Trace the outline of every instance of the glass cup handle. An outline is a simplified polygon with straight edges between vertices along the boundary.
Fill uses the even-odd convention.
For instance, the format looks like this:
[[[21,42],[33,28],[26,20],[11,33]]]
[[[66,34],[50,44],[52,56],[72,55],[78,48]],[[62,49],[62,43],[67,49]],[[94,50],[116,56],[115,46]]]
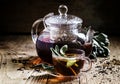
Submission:
[[[38,29],[39,25],[43,20],[43,18],[41,18],[37,20],[33,23],[31,31],[31,34],[33,42],[36,44],[36,41],[38,37]]]
[[[82,72],[86,72],[90,70],[92,68],[92,64],[91,60],[87,57],[84,57],[85,60],[83,61],[85,61],[82,69],[81,70]]]

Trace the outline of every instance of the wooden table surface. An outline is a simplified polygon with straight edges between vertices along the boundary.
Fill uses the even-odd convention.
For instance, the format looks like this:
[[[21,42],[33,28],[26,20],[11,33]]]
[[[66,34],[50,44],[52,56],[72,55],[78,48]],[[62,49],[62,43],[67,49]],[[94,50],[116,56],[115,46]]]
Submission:
[[[33,43],[30,35],[16,35],[12,36],[13,35],[9,36],[0,36],[0,84],[52,84],[56,83],[58,84],[58,81],[56,80],[50,80],[50,78],[42,77],[45,79],[40,80],[41,78],[41,76],[33,76],[35,73],[33,69],[29,68],[31,66],[27,65],[25,66],[21,60],[22,59],[28,59],[29,57],[29,61],[33,60],[33,59],[38,57],[36,53],[35,46]],[[120,42],[119,44],[120,40],[119,37],[109,37],[110,41],[110,45],[109,48],[111,52],[110,51],[110,56],[106,58],[97,58],[97,62],[92,63],[92,69],[89,71],[85,73],[84,72],[84,77],[86,76],[88,82],[86,83],[89,84],[120,84]],[[81,84],[81,83],[75,80],[71,81],[66,82],[66,84]],[[64,84],[63,82],[62,84]]]

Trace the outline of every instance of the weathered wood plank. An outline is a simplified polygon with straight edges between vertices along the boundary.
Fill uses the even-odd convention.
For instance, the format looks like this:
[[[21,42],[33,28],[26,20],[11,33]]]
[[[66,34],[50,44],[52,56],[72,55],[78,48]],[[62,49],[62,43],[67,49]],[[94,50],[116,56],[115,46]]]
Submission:
[[[29,59],[31,57],[36,58],[37,54],[36,53],[35,46],[32,41],[31,36],[4,36],[6,37],[1,37],[3,38],[0,42],[0,84],[41,84],[46,84],[46,82],[48,82],[47,84],[53,84],[52,79],[51,80],[49,76],[48,80],[47,77],[36,76],[32,77],[31,76],[34,72],[34,70],[28,67],[31,67],[28,65],[24,66],[22,62],[21,64],[18,59]],[[120,84],[120,42],[119,44],[120,40],[119,38],[110,38],[110,43],[111,41],[110,48],[109,46],[111,52],[109,57],[107,58],[98,58],[97,62],[93,63],[92,68],[90,71],[85,74],[87,78],[88,82],[88,84]],[[71,82],[67,82],[66,84],[79,84],[79,82],[76,83],[75,80]],[[16,60],[18,61],[16,63],[15,59]],[[14,58],[15,60],[13,60]],[[21,68],[22,67],[24,68]],[[55,80],[54,81],[55,83]]]

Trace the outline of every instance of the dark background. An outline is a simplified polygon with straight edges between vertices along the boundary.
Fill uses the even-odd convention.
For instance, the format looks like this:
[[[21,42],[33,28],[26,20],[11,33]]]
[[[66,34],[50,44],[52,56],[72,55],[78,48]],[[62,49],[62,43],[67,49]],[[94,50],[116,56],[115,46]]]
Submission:
[[[83,19],[83,27],[88,26],[92,26],[95,30],[106,33],[106,34],[111,35],[120,36],[119,30],[120,26],[119,27],[120,21],[120,16],[119,11],[120,11],[118,6],[120,5],[118,2],[118,0],[0,0],[0,34],[30,34],[32,23],[39,18],[44,17],[44,15],[49,14],[47,13],[53,12],[56,14],[58,14],[58,7],[60,4],[64,4],[68,6],[68,13],[74,15],[75,15]]]

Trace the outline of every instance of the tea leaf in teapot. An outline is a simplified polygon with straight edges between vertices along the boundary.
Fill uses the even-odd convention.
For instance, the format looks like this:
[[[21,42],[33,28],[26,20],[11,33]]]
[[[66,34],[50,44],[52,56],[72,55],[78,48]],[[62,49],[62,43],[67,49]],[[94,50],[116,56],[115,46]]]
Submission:
[[[60,54],[63,56],[65,56],[65,53],[68,49],[68,45],[65,45],[61,47],[60,50]]]
[[[76,60],[67,60],[66,66],[69,67],[70,67],[76,63]]]
[[[59,52],[60,50],[58,45],[55,46],[55,51]]]

